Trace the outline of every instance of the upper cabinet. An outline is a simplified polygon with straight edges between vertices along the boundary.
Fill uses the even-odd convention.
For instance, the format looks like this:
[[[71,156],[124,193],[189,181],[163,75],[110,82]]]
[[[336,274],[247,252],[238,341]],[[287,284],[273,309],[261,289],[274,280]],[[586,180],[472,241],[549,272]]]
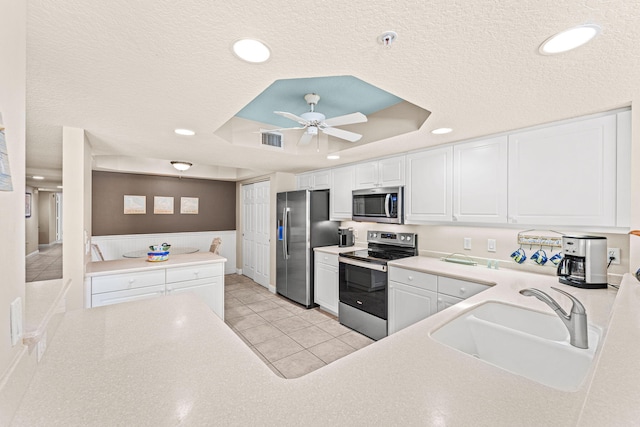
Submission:
[[[361,163],[355,165],[355,189],[363,189],[379,187],[395,187],[405,185],[405,156],[396,156],[379,160]]]
[[[615,114],[515,133],[509,135],[508,209],[509,213],[509,222],[515,224],[597,226],[616,226],[616,200],[617,118]]]
[[[352,220],[352,192],[354,188],[354,181],[355,173],[354,166],[336,168],[331,170],[330,189],[330,220]]]
[[[405,190],[405,222],[410,223],[415,223],[431,221],[452,221],[452,169],[453,147],[447,146],[406,155],[406,168],[407,180]]]
[[[454,145],[453,150],[453,221],[491,223],[507,223],[507,188],[508,166],[507,137],[502,136],[489,139]]]
[[[311,190],[321,190],[330,188],[330,170],[325,170],[319,171],[305,173],[296,175],[296,179],[297,189],[300,190],[304,189]]]

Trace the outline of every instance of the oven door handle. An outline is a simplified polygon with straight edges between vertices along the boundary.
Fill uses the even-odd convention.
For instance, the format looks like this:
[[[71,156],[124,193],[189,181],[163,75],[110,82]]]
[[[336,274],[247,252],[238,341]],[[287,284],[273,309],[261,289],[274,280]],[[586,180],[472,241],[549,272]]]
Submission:
[[[355,260],[350,258],[343,257],[339,257],[339,262],[342,263],[355,266],[378,271],[385,272],[387,271],[387,266],[374,263],[370,263],[362,261]]]

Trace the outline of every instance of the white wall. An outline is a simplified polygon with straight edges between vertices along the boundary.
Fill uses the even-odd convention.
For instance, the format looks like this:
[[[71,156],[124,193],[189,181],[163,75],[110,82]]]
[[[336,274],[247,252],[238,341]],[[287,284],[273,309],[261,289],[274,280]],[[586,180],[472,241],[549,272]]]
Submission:
[[[26,2],[18,1],[0,0],[0,56],[2,65],[0,67],[0,109],[6,129],[5,133],[13,184],[13,191],[9,192],[0,191],[0,239],[4,242],[0,246],[0,269],[2,276],[0,283],[0,424],[6,425],[7,416],[12,412],[13,405],[4,398],[21,398],[14,395],[6,396],[3,391],[3,381],[24,353],[25,347],[20,343],[12,347],[10,336],[10,303],[16,298],[21,297],[24,304],[25,266],[25,141],[26,18]]]

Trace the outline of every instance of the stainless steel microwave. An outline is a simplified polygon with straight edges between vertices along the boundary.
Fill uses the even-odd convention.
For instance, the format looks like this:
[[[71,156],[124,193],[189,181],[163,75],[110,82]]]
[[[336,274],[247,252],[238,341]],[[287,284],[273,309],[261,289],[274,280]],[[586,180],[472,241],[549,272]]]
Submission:
[[[388,188],[376,188],[361,190],[354,190],[352,194],[352,219],[355,221],[361,221],[382,223],[403,224],[403,187],[390,187]]]

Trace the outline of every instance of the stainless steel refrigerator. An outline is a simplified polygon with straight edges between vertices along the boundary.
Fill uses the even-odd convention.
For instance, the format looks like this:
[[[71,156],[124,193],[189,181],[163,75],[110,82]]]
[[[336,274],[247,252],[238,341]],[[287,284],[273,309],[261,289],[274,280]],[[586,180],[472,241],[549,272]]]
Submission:
[[[277,237],[278,241],[276,247],[276,292],[308,308],[314,306],[314,247],[338,245],[338,230],[339,222],[329,220],[329,190],[311,191],[305,190],[277,193]]]

